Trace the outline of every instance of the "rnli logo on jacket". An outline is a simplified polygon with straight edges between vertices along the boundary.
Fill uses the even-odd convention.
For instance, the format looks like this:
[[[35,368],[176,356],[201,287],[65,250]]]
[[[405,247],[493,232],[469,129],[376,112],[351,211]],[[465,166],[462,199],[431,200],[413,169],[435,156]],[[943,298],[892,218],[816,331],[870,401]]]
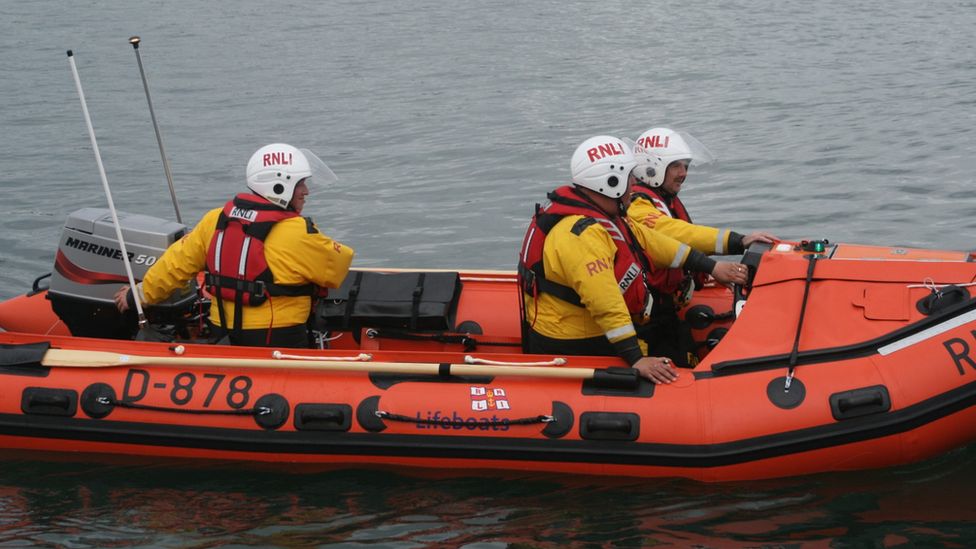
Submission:
[[[612,269],[614,263],[612,257],[608,257],[601,259],[586,263],[587,275],[592,276],[598,274],[606,270]]]
[[[511,408],[504,388],[493,388],[481,386],[471,386],[470,392],[472,403],[472,411],[507,410]]]
[[[640,268],[636,263],[632,263],[628,269],[624,274],[619,281],[619,285],[621,293],[625,293],[636,279],[640,272]]]
[[[236,207],[233,207],[230,213],[230,218],[236,218],[245,220],[253,222],[257,216],[257,211],[253,210]]]
[[[666,215],[657,209],[655,209],[648,212],[644,218],[642,219],[642,223],[646,226],[653,229],[656,225],[658,221],[661,217]]]

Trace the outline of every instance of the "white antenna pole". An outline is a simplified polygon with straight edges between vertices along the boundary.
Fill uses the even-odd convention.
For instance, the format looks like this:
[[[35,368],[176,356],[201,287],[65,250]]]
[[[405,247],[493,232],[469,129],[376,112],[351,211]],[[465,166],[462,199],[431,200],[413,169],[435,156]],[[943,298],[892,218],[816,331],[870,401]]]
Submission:
[[[67,50],[69,64],[72,71],[83,111],[86,124],[95,155],[97,165],[110,211],[113,219],[116,233],[121,249],[123,261],[135,302],[140,327],[144,327],[147,322],[141,305],[126,247],[124,242],[120,225],[103,165],[79,76],[75,63],[72,50]]]

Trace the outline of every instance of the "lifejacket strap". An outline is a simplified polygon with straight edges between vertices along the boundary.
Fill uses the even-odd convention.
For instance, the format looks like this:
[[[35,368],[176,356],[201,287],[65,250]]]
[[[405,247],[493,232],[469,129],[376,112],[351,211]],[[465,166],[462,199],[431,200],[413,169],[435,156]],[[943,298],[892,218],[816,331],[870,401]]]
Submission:
[[[541,270],[542,266],[540,264],[537,268],[529,269],[520,264],[519,271],[523,280],[523,285],[522,290],[531,295],[536,294],[533,289],[540,293],[547,293],[561,300],[578,307],[584,307],[580,297],[572,288],[549,280],[537,270]]]
[[[303,296],[311,296],[315,294],[316,286],[312,284],[296,285],[282,285],[271,283],[258,279],[253,281],[217,275],[207,272],[204,276],[204,284],[209,287],[217,287],[232,288],[239,292],[243,291],[249,293],[253,296],[288,296],[292,297]],[[250,306],[262,304],[264,299],[257,301],[251,299]]]

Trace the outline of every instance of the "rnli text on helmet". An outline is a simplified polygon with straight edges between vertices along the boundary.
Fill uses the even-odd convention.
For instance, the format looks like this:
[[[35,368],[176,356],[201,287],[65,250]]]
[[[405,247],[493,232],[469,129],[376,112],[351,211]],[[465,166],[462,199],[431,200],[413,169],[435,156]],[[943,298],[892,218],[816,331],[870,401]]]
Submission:
[[[608,156],[623,155],[624,153],[623,147],[618,143],[606,143],[587,150],[588,159],[592,162],[599,160]]]
[[[646,148],[668,148],[670,136],[664,136],[663,141],[661,140],[662,136],[658,135],[652,135],[654,136],[645,137],[638,140],[638,144]]]
[[[293,154],[289,152],[274,152],[272,153],[267,153],[263,155],[263,163],[264,167],[275,165],[293,165]]]

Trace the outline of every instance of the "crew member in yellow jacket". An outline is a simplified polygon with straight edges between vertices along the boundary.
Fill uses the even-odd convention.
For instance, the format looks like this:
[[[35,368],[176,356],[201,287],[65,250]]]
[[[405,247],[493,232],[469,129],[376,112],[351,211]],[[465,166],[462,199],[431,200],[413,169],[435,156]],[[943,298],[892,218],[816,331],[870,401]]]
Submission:
[[[309,343],[306,324],[311,312],[312,298],[320,288],[337,288],[347,275],[354,253],[352,249],[322,234],[311,220],[300,215],[310,191],[337,179],[326,165],[310,151],[276,143],[260,148],[251,158],[247,167],[247,185],[252,193],[241,193],[221,207],[207,212],[193,230],[171,246],[147,272],[140,286],[142,302],[150,305],[164,301],[172,292],[183,287],[201,271],[205,272],[204,285],[215,300],[210,319],[218,336],[227,334],[232,344],[286,347],[307,347]],[[116,302],[122,312],[130,306],[133,298],[125,286],[116,296]]]
[[[631,221],[667,235],[705,254],[726,255],[740,254],[753,242],[771,243],[776,237],[769,233],[758,231],[745,236],[730,230],[694,224],[677,195],[685,179],[688,167],[692,161],[705,162],[712,160],[710,152],[693,137],[666,128],[653,128],[641,134],[634,146],[637,163],[630,180],[631,202],[626,212]],[[641,334],[651,345],[670,357],[680,366],[693,366],[697,360],[689,326],[679,321],[677,311],[691,300],[693,290],[705,284],[707,277],[678,266],[672,266],[654,272],[650,280],[655,302],[654,319]],[[742,274],[746,274],[745,266],[733,264]],[[719,282],[728,283],[721,278],[714,276]]]
[[[669,238],[644,227],[632,226],[623,214],[623,202],[627,196],[628,178],[635,163],[630,147],[619,139],[609,136],[596,136],[585,141],[578,147],[571,161],[572,186],[559,187],[548,195],[551,203],[537,211],[526,233],[519,259],[519,277],[524,299],[525,347],[528,352],[551,354],[617,355],[637,370],[641,375],[657,383],[669,383],[678,377],[668,358],[647,357],[648,349],[637,337],[635,325],[648,322],[652,305],[647,274],[653,270],[648,254],[656,263],[686,265],[703,259],[715,266],[715,262]]]

